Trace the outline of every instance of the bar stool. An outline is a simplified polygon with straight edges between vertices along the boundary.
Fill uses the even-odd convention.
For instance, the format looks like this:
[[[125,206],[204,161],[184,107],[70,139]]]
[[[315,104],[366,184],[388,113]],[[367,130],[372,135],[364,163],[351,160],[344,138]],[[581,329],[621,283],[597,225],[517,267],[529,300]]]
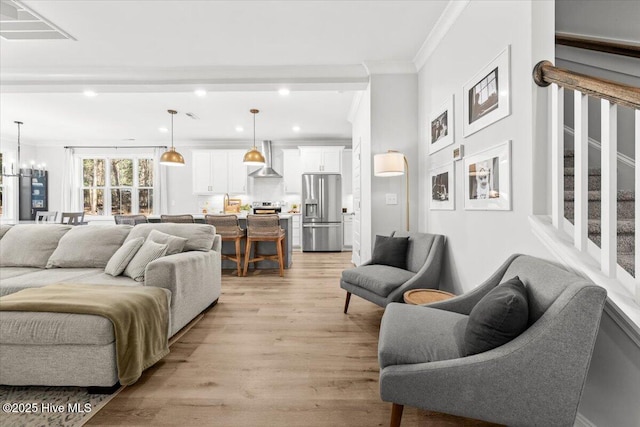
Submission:
[[[265,260],[278,260],[280,273],[281,278],[284,276],[284,245],[285,231],[280,227],[278,214],[261,214],[259,215],[247,215],[247,240],[245,253],[244,274],[246,277],[249,263]],[[271,255],[259,254],[257,242],[276,242],[277,254]],[[256,242],[256,246],[254,258],[250,258],[252,242]]]
[[[195,223],[194,217],[192,215],[188,214],[183,214],[185,215],[161,215],[161,223]]]
[[[224,254],[222,254],[222,259],[227,259],[236,262],[237,266],[237,273],[240,278],[242,275],[242,260],[241,241],[246,235],[246,231],[240,227],[237,215],[205,215],[205,223],[215,226],[216,234],[220,235],[223,242],[226,241],[235,241],[235,256]]]

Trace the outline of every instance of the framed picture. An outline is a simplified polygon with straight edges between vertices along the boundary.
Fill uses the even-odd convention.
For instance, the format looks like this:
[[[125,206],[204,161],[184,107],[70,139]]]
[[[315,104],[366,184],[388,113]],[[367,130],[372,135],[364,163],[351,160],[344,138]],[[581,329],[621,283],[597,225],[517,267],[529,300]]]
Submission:
[[[460,144],[452,149],[452,156],[454,161],[457,161],[462,159],[464,155],[464,145]]]
[[[454,163],[452,162],[447,165],[431,170],[429,176],[431,188],[430,209],[433,210],[455,210],[455,194],[454,171]]]
[[[431,154],[436,152],[453,143],[454,141],[454,97],[453,95],[430,115],[430,124],[429,153]]]
[[[511,210],[511,161],[510,157],[511,141],[507,141],[501,144],[467,157],[464,160],[465,210]]]
[[[509,115],[510,111],[510,46],[507,46],[493,61],[477,73],[463,88],[463,111],[464,115],[463,126],[463,132],[466,137],[491,124]]]

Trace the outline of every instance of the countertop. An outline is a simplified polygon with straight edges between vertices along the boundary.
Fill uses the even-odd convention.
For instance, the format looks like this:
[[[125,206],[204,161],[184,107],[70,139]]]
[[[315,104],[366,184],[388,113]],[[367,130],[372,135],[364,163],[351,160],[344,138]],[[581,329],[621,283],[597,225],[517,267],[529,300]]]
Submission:
[[[298,214],[281,213],[277,215],[282,219],[287,219],[291,218],[295,215],[300,215]],[[204,220],[205,214],[190,214],[197,220]],[[150,215],[149,214],[148,219],[155,220],[160,220],[160,215]],[[240,214],[234,214],[240,219],[246,219],[246,214],[242,213],[238,213]],[[224,214],[218,213],[212,213],[208,215],[222,215]]]

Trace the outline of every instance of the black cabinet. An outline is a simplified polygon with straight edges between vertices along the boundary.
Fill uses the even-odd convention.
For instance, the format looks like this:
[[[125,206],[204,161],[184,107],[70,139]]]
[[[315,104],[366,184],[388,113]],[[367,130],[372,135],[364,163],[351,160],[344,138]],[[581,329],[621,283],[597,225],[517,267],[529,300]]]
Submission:
[[[19,220],[35,220],[36,211],[48,211],[48,178],[47,171],[28,169],[21,169],[19,200]]]

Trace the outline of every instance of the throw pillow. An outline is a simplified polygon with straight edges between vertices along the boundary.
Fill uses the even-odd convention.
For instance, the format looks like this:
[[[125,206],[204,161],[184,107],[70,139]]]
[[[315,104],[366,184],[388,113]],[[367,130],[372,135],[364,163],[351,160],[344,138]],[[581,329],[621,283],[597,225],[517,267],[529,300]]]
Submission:
[[[470,313],[464,336],[465,347],[467,356],[487,351],[505,344],[522,333],[528,326],[528,300],[525,286],[517,276],[507,281],[498,285],[484,296],[475,306]]]
[[[147,239],[126,267],[124,271],[124,275],[130,277],[136,281],[143,281],[146,267],[152,261],[165,255],[167,250],[167,244],[162,244],[156,243]]]
[[[144,238],[137,238],[123,244],[114,254],[109,260],[105,268],[105,273],[113,276],[117,276],[122,274],[127,266],[136,254],[144,242]]]
[[[154,229],[149,234],[147,238],[154,242],[163,244],[167,244],[167,250],[166,255],[170,255],[180,253],[184,250],[187,240],[186,238],[170,235]]]
[[[409,237],[390,237],[377,235],[376,238],[371,263],[381,265],[388,265],[402,269],[406,269],[407,265],[406,260],[407,248],[408,250]]]

